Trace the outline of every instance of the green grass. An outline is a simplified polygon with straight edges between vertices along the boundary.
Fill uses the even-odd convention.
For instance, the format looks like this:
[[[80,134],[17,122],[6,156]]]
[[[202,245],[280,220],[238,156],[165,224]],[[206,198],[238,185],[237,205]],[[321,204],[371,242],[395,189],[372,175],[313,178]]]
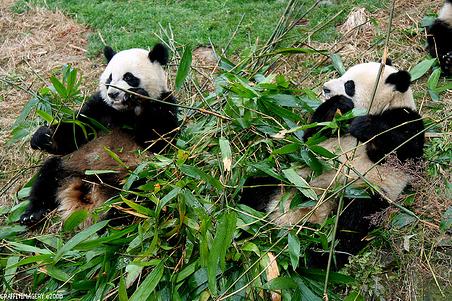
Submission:
[[[226,46],[238,25],[237,33],[232,41],[227,54],[240,53],[246,48],[255,45],[257,38],[261,46],[271,34],[288,1],[254,0],[247,1],[239,0],[230,0],[146,1],[130,1],[48,0],[21,0],[15,5],[18,11],[26,9],[28,4],[43,6],[47,5],[50,9],[60,9],[76,19],[92,28],[93,32],[89,38],[89,55],[97,55],[102,47],[98,31],[108,44],[117,49],[125,49],[133,47],[148,47],[158,40],[155,34],[159,34],[160,30],[159,23],[166,29],[171,25],[175,40],[182,45],[190,44],[193,48],[199,45],[207,45],[211,43],[220,50]],[[307,23],[300,26],[291,37],[291,42],[305,39],[309,31],[329,19],[337,13],[343,11],[331,24],[313,37],[321,41],[330,41],[338,36],[333,25],[339,24],[347,15],[352,8],[358,5],[364,6],[370,11],[381,9],[388,1],[352,0],[354,1],[339,1],[337,5],[319,6],[306,19]],[[315,1],[305,0],[299,10],[306,11]],[[243,21],[240,23],[243,14]]]

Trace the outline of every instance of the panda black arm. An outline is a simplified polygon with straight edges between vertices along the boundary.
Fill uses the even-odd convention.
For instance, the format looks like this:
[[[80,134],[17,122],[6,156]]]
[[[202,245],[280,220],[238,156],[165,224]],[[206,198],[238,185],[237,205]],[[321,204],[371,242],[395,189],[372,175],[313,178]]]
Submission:
[[[319,122],[332,121],[338,110],[343,114],[347,113],[355,107],[351,99],[346,97],[342,95],[337,95],[330,98],[320,105],[316,110],[311,118],[310,123]],[[313,128],[307,129],[304,134],[304,140],[306,140],[310,137],[322,130],[323,126],[318,126]],[[331,132],[329,135],[325,132],[323,132],[324,135],[331,136]]]
[[[350,134],[355,137],[361,142],[365,142],[372,138],[366,145],[366,149],[369,159],[375,163],[391,152],[398,146],[403,145],[396,150],[396,154],[399,160],[404,161],[408,159],[412,159],[421,158],[423,154],[424,138],[424,133],[420,133],[424,128],[423,122],[420,115],[410,108],[393,108],[385,111],[378,115],[367,115],[358,117],[353,120],[350,127]]]
[[[94,124],[93,119],[107,127],[110,126],[115,117],[114,117],[117,112],[105,103],[98,92],[85,103],[80,111],[80,114],[76,114],[76,119],[88,125],[89,126],[85,126],[86,135],[81,127],[73,123],[62,122],[58,124],[50,126],[41,126],[33,135],[30,143],[33,149],[40,149],[52,154],[63,155],[70,153],[89,141],[95,136]]]
[[[452,24],[448,24],[442,20],[436,19],[432,25],[427,28],[427,33],[428,51],[432,57],[438,57],[441,67],[443,71],[446,75],[452,74]]]
[[[136,126],[134,128],[134,133],[136,141],[141,145],[145,147],[149,147],[148,150],[152,152],[158,152],[164,148],[168,143],[166,142],[177,134],[176,128],[180,125],[177,116],[177,107],[145,100],[141,100],[141,112],[138,117]],[[163,92],[159,98],[161,100],[171,103],[176,103],[175,97],[169,92]],[[145,92],[136,91],[137,93],[144,94]]]

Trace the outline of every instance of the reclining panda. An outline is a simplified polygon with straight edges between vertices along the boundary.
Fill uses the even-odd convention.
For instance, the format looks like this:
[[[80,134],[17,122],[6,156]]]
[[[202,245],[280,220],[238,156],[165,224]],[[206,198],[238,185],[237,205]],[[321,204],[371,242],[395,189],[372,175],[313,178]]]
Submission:
[[[387,64],[382,73],[374,101],[370,102],[380,63],[366,63],[353,66],[339,78],[328,81],[323,87],[323,93],[327,100],[318,107],[311,118],[312,122],[331,121],[338,112],[344,114],[354,108],[369,111],[367,115],[356,117],[352,120],[348,130],[344,135],[333,134],[330,129],[323,129],[320,125],[305,132],[304,139],[326,136],[330,138],[318,144],[329,151],[338,155],[338,161],[331,169],[316,177],[312,176],[312,171],[307,167],[298,171],[299,175],[304,178],[320,197],[326,190],[325,201],[316,207],[302,208],[291,208],[291,198],[281,203],[284,195],[295,196],[295,188],[269,188],[270,183],[279,183],[275,178],[250,178],[245,182],[245,186],[262,186],[244,189],[241,202],[259,210],[264,210],[269,213],[269,220],[281,226],[289,226],[307,221],[311,223],[321,224],[338,205],[338,196],[333,194],[335,187],[343,185],[345,176],[353,187],[362,187],[369,181],[381,194],[374,192],[369,199],[357,199],[345,198],[343,210],[340,216],[337,233],[336,262],[338,268],[346,263],[350,254],[355,254],[365,246],[363,239],[373,227],[368,217],[390,206],[387,199],[395,201],[410,181],[410,175],[396,167],[384,163],[387,155],[392,153],[402,162],[412,159],[417,160],[423,156],[424,135],[422,119],[417,112],[410,85],[410,76],[408,72],[399,70]],[[311,266],[324,266],[326,257],[316,254],[309,259]],[[338,172],[342,163],[351,168],[347,176],[345,166]]]
[[[168,50],[161,44],[156,44],[151,51],[140,49],[130,49],[115,53],[109,46],[103,50],[108,64],[100,77],[99,89],[82,107],[79,114],[75,114],[78,120],[84,123],[86,132],[73,123],[61,123],[54,125],[40,127],[31,138],[32,149],[39,149],[55,155],[44,162],[31,189],[29,206],[20,219],[21,224],[32,225],[41,220],[46,213],[56,208],[61,212],[63,218],[67,218],[74,211],[82,209],[92,210],[117,194],[120,183],[143,159],[142,151],[159,152],[177,131],[178,123],[176,107],[145,99],[122,90],[129,90],[141,95],[175,104],[175,99],[168,90],[166,73],[163,67],[168,63]],[[114,172],[105,174],[87,175],[86,170],[106,170]],[[97,135],[95,129],[99,123],[108,130]],[[118,164],[116,156],[123,162]]]

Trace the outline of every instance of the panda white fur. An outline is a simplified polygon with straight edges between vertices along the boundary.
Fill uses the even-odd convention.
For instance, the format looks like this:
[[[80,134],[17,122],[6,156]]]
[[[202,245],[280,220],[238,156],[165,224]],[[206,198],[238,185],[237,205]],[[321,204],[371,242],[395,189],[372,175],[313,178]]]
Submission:
[[[143,160],[143,150],[157,152],[162,149],[176,132],[178,124],[176,107],[141,98],[112,87],[111,85],[143,95],[173,103],[175,99],[168,90],[166,73],[163,67],[168,63],[168,51],[162,44],[158,44],[150,51],[139,49],[130,49],[115,53],[109,46],[103,50],[108,63],[99,80],[99,89],[83,106],[76,118],[85,124],[86,133],[78,126],[73,123],[61,123],[54,125],[40,127],[31,138],[32,149],[39,149],[55,155],[46,160],[38,173],[29,197],[30,205],[20,219],[21,224],[33,225],[42,219],[46,213],[58,207],[64,219],[76,210],[83,209],[92,210],[117,194],[122,180]],[[86,175],[86,170],[108,170],[116,172],[96,175]],[[107,151],[113,151],[124,164],[118,164]],[[104,126],[99,128],[99,123]]]
[[[438,15],[438,18],[427,29],[427,33],[428,51],[432,57],[438,57],[440,64],[442,70],[445,75],[452,75],[452,0],[446,0],[443,6]]]
[[[333,153],[338,154],[339,165],[332,163],[333,168],[317,177],[311,177],[312,171],[307,167],[298,171],[320,197],[326,190],[326,198],[335,190],[336,186],[344,183],[345,169],[338,173],[338,166],[347,161],[348,165],[353,167],[348,176],[349,183],[356,180],[351,186],[356,187],[367,186],[359,175],[364,175],[365,179],[377,187],[388,198],[395,201],[409,182],[411,177],[397,167],[383,164],[385,156],[394,151],[398,159],[403,162],[410,159],[418,159],[422,157],[424,140],[423,123],[416,109],[410,85],[410,76],[408,72],[398,70],[392,66],[386,65],[380,79],[375,98],[370,108],[373,89],[380,66],[380,63],[364,63],[352,67],[339,78],[328,81],[323,88],[324,95],[327,100],[318,107],[311,118],[311,122],[331,121],[339,110],[343,114],[355,108],[370,111],[368,115],[356,117],[352,120],[348,131],[341,136],[319,126],[306,131],[304,137],[305,141],[311,137],[326,136],[330,138],[318,144]],[[291,197],[296,193],[296,189],[272,188],[266,187],[260,188],[244,188],[241,202],[259,210],[264,210],[269,213],[269,220],[281,226],[288,226],[307,221],[313,223],[322,223],[337,206],[337,197],[323,203],[316,208],[291,209]],[[362,240],[372,228],[369,216],[386,208],[390,204],[378,194],[374,194],[370,199],[345,199],[343,211],[340,218],[337,235],[338,243],[336,247],[336,262],[338,266],[345,264],[349,254],[355,254],[365,245]],[[274,183],[276,179],[266,178],[250,178],[245,183],[245,187]],[[324,259],[311,258],[310,261],[313,266],[324,264]],[[281,204],[283,194],[291,196]],[[384,133],[382,133],[398,125],[399,127]],[[404,147],[395,148],[405,142]],[[378,160],[382,161],[371,169]],[[407,121],[407,125],[399,126]]]

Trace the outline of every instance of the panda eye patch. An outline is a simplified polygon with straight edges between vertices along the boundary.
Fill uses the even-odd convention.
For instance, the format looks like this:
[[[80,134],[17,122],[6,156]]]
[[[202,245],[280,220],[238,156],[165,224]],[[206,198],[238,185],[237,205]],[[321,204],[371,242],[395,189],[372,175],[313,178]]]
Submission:
[[[138,87],[140,83],[140,79],[134,76],[132,73],[128,72],[123,75],[123,79],[129,86],[134,87]]]
[[[354,96],[355,92],[355,86],[354,81],[350,80],[348,81],[344,84],[345,92],[347,95],[351,97]]]
[[[110,75],[106,81],[105,84],[107,85],[111,83],[112,79],[112,74],[110,74]]]

